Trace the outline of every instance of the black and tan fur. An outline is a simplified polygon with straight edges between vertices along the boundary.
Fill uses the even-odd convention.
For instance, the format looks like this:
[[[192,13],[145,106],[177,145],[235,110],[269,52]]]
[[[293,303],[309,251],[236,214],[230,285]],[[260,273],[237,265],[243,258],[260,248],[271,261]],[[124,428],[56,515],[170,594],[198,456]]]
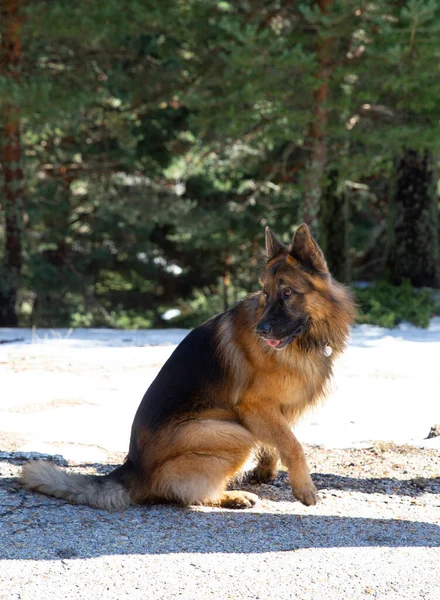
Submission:
[[[71,475],[46,462],[31,462],[24,467],[21,480],[27,488],[79,503],[105,508],[121,508],[131,503],[178,502],[186,505],[201,504],[237,508],[253,506],[257,497],[247,492],[227,491],[228,484],[238,474],[253,451],[257,451],[258,463],[253,475],[262,482],[275,476],[278,457],[287,468],[293,495],[307,506],[317,502],[316,489],[310,476],[302,448],[291,428],[301,414],[323,396],[332,371],[333,359],[343,351],[354,314],[354,304],[347,289],[332,279],[321,251],[304,224],[297,229],[289,249],[280,243],[270,230],[266,230],[267,263],[260,279],[262,290],[246,298],[229,311],[214,317],[191,332],[175,350],[145,394],[134,419],[129,450],[125,463],[106,476]]]

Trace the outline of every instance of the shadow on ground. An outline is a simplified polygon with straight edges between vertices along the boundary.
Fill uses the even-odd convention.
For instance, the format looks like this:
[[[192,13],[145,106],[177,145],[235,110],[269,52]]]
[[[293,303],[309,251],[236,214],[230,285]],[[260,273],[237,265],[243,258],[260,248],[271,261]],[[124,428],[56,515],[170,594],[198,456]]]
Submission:
[[[312,477],[318,490],[333,489],[362,492],[363,493],[379,493],[391,495],[400,495],[415,496],[426,493],[435,493],[440,494],[440,477],[430,478],[419,477],[410,479],[402,479],[383,477],[360,478],[330,474],[314,473]]]
[[[432,523],[407,520],[326,515],[305,514],[299,504],[292,503],[289,513],[270,512],[257,507],[251,511],[214,510],[206,511],[169,505],[137,507],[111,512],[68,504],[63,501],[24,491],[17,484],[17,479],[2,477],[0,481],[0,559],[15,560],[57,560],[71,558],[89,558],[108,555],[191,553],[259,553],[289,551],[310,548],[377,547],[440,547],[440,527]],[[358,489],[357,481],[349,477],[317,474],[315,480],[321,490],[330,487],[336,481],[342,490]],[[400,494],[399,480],[382,479],[373,481]],[[265,485],[258,490],[261,497],[270,497],[270,485]],[[300,508],[301,514],[291,514],[296,505]],[[282,473],[277,484],[284,486]],[[363,479],[362,492],[368,483]]]
[[[431,523],[386,519],[355,518],[349,517],[262,513],[251,511],[221,511],[203,512],[171,506],[133,507],[125,511],[110,513],[86,507],[66,505],[61,501],[53,500],[51,504],[31,501],[11,509],[3,518],[0,528],[5,534],[0,555],[1,559],[28,560],[54,560],[62,558],[89,558],[107,555],[187,553],[262,553],[299,550],[307,548],[380,547],[440,547],[440,527]]]

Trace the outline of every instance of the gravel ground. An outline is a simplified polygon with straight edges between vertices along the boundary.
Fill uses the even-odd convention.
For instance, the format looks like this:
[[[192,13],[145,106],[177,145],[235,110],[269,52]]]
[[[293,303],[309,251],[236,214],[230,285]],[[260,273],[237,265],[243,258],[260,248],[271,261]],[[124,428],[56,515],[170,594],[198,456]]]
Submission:
[[[241,485],[262,498],[254,508],[246,511],[168,506],[132,507],[125,511],[106,512],[23,491],[15,479],[30,451],[37,451],[80,473],[104,473],[123,460],[134,411],[149,383],[184,332],[119,332],[104,330],[35,333],[28,330],[0,330],[0,469],[0,600],[102,599],[195,600],[211,598],[241,600],[357,600],[364,598],[403,600],[440,600],[440,435],[436,429],[426,441],[430,427],[440,422],[438,410],[440,319],[427,331],[409,329],[382,331],[364,326],[353,333],[353,343],[338,365],[336,376],[338,392],[302,426],[299,438],[310,443],[305,449],[321,501],[314,507],[305,507],[291,497],[285,471],[270,485]],[[364,441],[386,437],[400,443],[414,440],[426,448]],[[354,449],[331,449],[334,440],[341,446],[358,444]]]
[[[195,600],[208,598],[233,599],[356,599],[363,598],[440,600],[440,484],[438,451],[390,444],[376,443],[364,449],[325,449],[308,445],[306,452],[321,499],[316,507],[305,507],[292,499],[285,471],[272,484],[257,486],[247,484],[239,486],[258,493],[261,499],[255,508],[243,512],[202,507],[189,509],[168,505],[130,508],[124,511],[110,512],[67,504],[63,501],[25,492],[18,486],[15,478],[27,455],[20,452],[0,452],[0,599],[155,599]],[[83,464],[73,467],[76,472],[104,473],[123,456],[108,454],[107,460],[97,464]]]

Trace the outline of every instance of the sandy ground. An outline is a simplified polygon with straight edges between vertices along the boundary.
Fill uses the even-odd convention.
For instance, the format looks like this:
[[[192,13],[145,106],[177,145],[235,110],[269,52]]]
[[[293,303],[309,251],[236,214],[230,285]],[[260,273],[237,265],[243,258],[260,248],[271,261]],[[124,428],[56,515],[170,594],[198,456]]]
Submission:
[[[58,331],[0,330],[0,599],[164,598],[311,599],[368,598],[440,600],[440,436],[425,439],[433,425],[440,423],[440,319],[435,319],[427,332],[406,325],[395,331],[363,326],[354,330],[350,347],[337,366],[334,390],[324,405],[305,417],[297,429],[297,436],[305,442],[309,463],[321,499],[316,507],[307,508],[293,500],[283,471],[271,485],[245,486],[262,498],[254,509],[243,511],[168,506],[140,507],[109,513],[22,491],[14,479],[32,451],[82,472],[103,473],[124,458],[132,419],[142,394],[185,331],[172,330],[165,332]]]

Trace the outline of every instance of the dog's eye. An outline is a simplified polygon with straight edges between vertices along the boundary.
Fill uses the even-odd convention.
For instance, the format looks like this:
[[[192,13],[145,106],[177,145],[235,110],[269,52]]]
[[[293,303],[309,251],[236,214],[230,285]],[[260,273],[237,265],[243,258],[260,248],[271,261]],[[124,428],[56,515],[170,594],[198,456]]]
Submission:
[[[287,298],[293,295],[294,293],[293,289],[291,288],[284,288],[282,292],[283,296]]]

